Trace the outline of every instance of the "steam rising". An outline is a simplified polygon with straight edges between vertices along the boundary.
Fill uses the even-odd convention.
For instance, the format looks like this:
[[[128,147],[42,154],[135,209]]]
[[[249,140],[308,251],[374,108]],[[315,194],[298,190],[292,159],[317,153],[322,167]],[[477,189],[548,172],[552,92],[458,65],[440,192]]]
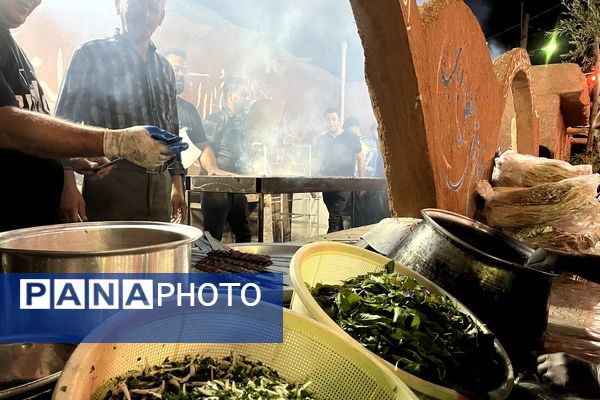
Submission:
[[[187,51],[189,74],[183,96],[194,104],[202,118],[220,109],[223,103],[222,86],[225,76],[235,75],[247,78],[251,84],[252,98],[256,105],[262,104],[265,109],[250,111],[249,120],[256,119],[256,113],[263,118],[249,127],[257,154],[269,154],[269,162],[255,159],[251,162],[263,172],[306,174],[309,162],[308,145],[326,129],[323,111],[328,107],[340,107],[341,41],[348,42],[348,77],[345,116],[357,116],[365,133],[375,120],[364,78],[364,56],[349,2],[336,0],[255,0],[251,1],[227,0],[168,0],[163,25],[155,32],[153,39],[159,50],[176,47]],[[45,0],[25,24],[15,32],[17,40],[25,49],[30,58],[36,60],[38,75],[52,106],[74,50],[86,41],[112,35],[120,23],[114,9],[114,2],[105,0]],[[296,166],[284,172],[282,165]]]
[[[488,49],[489,49],[492,60],[494,60],[509,50],[508,48],[498,41],[494,39],[493,39],[488,42]]]

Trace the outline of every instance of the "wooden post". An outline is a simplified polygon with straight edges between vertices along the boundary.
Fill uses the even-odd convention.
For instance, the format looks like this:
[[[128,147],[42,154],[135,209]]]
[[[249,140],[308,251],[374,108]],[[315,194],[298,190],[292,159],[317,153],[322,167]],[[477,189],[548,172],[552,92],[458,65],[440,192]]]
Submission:
[[[528,38],[529,18],[529,13],[525,13],[523,20],[522,27],[521,36],[520,47],[526,49],[527,49]]]
[[[348,45],[346,41],[342,41],[341,46],[341,52],[342,56],[341,61],[341,90],[340,112],[339,116],[342,123],[344,122],[345,116],[345,104],[346,90],[347,58],[347,53]]]
[[[598,101],[599,97],[598,82],[596,79],[596,84],[593,90],[592,101],[590,107],[589,127],[586,148],[585,157],[584,161],[587,163],[590,163],[592,156],[593,145],[595,134],[595,130],[593,126],[593,122],[598,112]],[[595,42],[595,61],[597,64],[600,59],[600,38],[596,35]]]

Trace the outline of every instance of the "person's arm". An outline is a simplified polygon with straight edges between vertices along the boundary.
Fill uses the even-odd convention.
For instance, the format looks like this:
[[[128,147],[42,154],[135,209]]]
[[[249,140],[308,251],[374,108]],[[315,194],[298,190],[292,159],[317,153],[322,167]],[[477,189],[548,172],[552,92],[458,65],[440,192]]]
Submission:
[[[205,134],[210,145],[214,152],[219,152],[220,148],[226,121],[221,112],[217,112],[212,114],[208,116],[204,122],[203,126],[205,130]]]
[[[73,157],[83,157],[104,156],[103,144],[104,129],[83,126],[54,118],[50,116],[21,109],[11,106],[0,107],[0,147],[19,151],[31,155],[43,158],[59,159]]]
[[[180,223],[184,221],[186,217],[187,211],[187,205],[185,200],[185,196],[183,180],[184,177],[180,175],[171,175],[172,184],[171,189],[171,201],[172,209],[171,222],[176,223]]]
[[[64,223],[87,221],[87,217],[85,205],[85,201],[76,184],[75,172],[81,173],[89,179],[101,179],[110,173],[111,167],[110,166],[98,170],[94,169],[110,161],[104,157],[91,157],[89,158],[74,158],[62,160],[64,171],[63,189],[60,204],[60,220]]]
[[[87,221],[85,202],[77,187],[74,171],[70,169],[65,169],[64,173],[63,190],[61,195],[60,208],[60,221],[64,223],[78,222],[81,218],[81,221]]]
[[[359,177],[364,177],[365,175],[365,166],[366,166],[364,153],[362,151],[358,153],[357,153],[355,157],[357,162],[358,170]]]
[[[89,60],[84,49],[77,49],[73,55],[70,62],[58,96],[54,116],[78,122],[87,123],[91,121],[89,101],[92,97],[90,91],[96,85],[91,81],[94,77],[98,80],[98,74],[92,70],[96,67]],[[61,222],[67,223],[87,220],[85,202],[82,195],[77,187],[73,167],[65,166],[63,186],[60,205],[60,216]],[[103,174],[109,173],[110,168],[103,170]],[[67,164],[64,159],[63,165]]]
[[[192,131],[190,134],[190,139],[198,148],[202,150],[202,153],[200,157],[200,165],[206,170],[208,175],[218,175],[220,176],[233,175],[232,173],[222,170],[218,167],[215,154],[208,140],[204,126],[196,109],[190,103],[191,111],[191,119]],[[214,136],[214,130],[215,126],[210,125],[213,129],[212,136]]]
[[[181,154],[179,153],[169,161],[168,169],[171,176],[171,205],[172,207],[171,222],[178,223],[183,222],[187,214],[187,205],[185,199],[185,189],[184,181],[186,173],[182,161]],[[179,136],[179,119],[175,78],[172,69],[170,69],[166,97],[170,102],[163,105],[170,118],[168,128]]]
[[[182,105],[182,109],[178,109],[179,116],[181,117],[183,112],[188,117],[183,119],[191,126],[187,127],[187,131],[189,138],[193,144],[201,150],[204,151],[206,146],[208,145],[208,141],[205,130],[197,110],[192,104],[188,102],[181,98],[182,102],[177,103]]]
[[[0,76],[0,147],[16,150],[32,155],[44,158],[61,158],[83,156],[103,156],[103,129],[94,129],[85,131],[84,137],[78,137],[82,132],[76,125],[57,120],[43,114],[20,109],[16,103],[13,91],[2,73]]]
[[[351,142],[352,144],[352,150],[357,166],[358,173],[359,177],[364,177],[365,173],[365,157],[362,144],[360,138],[354,135],[351,136],[352,140]]]
[[[154,168],[161,165],[175,154],[187,148],[186,144],[176,141],[173,135],[159,128],[138,126],[125,129],[113,130],[84,126],[65,121],[40,113],[36,113],[10,106],[0,107],[0,147],[19,151],[31,155],[43,158],[62,159],[73,157],[93,157],[97,156],[122,157],[145,168]]]
[[[202,166],[207,172],[210,175],[230,176],[235,174],[221,169],[217,161],[216,152],[219,151],[223,137],[223,133],[226,127],[227,119],[225,115],[221,112],[210,114],[203,123],[205,133],[207,140],[206,147],[201,155],[200,160]]]
[[[225,176],[230,176],[235,174],[230,172],[222,170],[218,168],[215,155],[213,150],[211,146],[207,142],[200,157],[200,162],[202,167],[206,170],[208,175]]]
[[[185,112],[188,118],[187,119],[190,126],[187,131],[189,137],[193,144],[202,151],[199,162],[202,168],[210,175],[218,175],[222,176],[227,175],[233,175],[233,174],[218,168],[215,154],[208,140],[204,126],[196,109],[192,104],[182,99],[183,100],[179,103],[184,109],[178,109],[178,113]],[[211,127],[213,135],[215,126],[211,123]]]

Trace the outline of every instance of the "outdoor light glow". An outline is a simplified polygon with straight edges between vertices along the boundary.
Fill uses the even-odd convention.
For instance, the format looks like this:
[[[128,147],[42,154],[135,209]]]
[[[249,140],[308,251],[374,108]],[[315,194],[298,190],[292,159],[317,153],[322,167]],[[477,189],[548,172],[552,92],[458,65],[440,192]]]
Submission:
[[[557,49],[558,47],[556,43],[555,42],[551,42],[545,47],[545,51],[549,54],[553,54]]]
[[[544,47],[542,49],[546,54],[546,63],[548,63],[553,54],[558,50],[558,44],[554,35],[550,40],[550,42]]]

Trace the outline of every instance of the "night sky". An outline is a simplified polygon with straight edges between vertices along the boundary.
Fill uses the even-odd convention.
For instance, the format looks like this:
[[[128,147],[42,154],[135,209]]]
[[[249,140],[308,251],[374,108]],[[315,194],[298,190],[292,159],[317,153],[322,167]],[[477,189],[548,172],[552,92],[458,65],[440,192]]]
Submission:
[[[521,19],[521,2],[526,13],[530,13],[528,48],[533,64],[544,64],[546,60],[546,54],[539,50],[546,45],[549,40],[545,33],[555,27],[564,8],[559,0],[465,0],[477,17],[484,31],[485,36],[489,39],[489,43],[501,46],[504,51],[519,46],[520,42],[520,26],[508,29],[519,24]],[[565,39],[560,39],[559,50],[548,62],[552,63],[561,61],[559,54],[567,52]]]

